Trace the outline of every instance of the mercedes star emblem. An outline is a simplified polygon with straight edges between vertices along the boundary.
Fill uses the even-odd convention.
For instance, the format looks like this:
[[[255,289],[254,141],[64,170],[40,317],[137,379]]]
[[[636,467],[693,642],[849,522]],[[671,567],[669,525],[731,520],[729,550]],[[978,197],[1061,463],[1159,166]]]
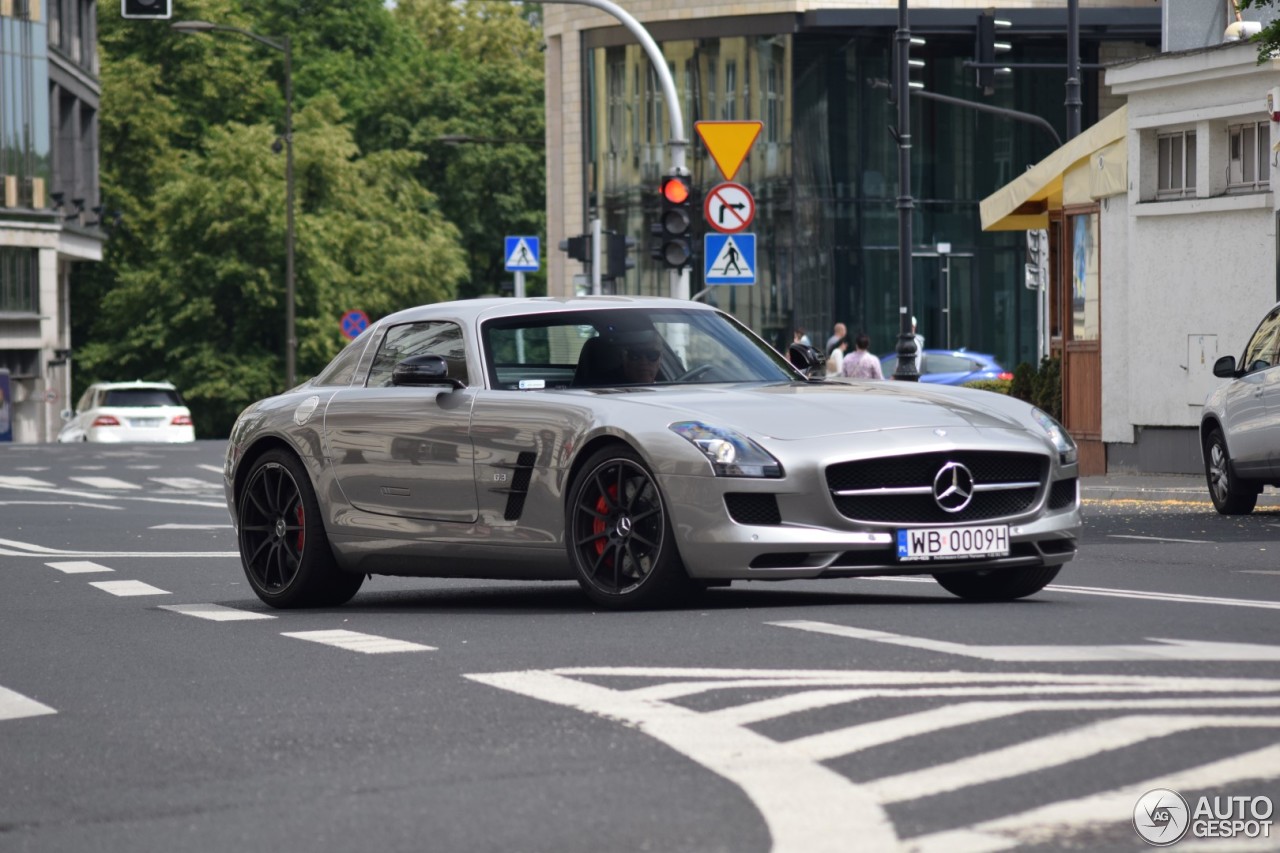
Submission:
[[[974,479],[972,473],[965,465],[955,462],[948,462],[940,468],[933,481],[933,494],[938,507],[949,513],[956,513],[967,507],[971,502],[974,492]]]

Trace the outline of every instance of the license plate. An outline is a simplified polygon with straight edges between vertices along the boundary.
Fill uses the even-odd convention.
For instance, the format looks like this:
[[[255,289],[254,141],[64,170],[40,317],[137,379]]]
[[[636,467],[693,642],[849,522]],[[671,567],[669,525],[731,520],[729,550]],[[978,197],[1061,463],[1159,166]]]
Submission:
[[[129,420],[130,427],[140,428],[153,428],[161,426],[163,422],[163,418],[135,418]]]
[[[940,528],[903,529],[897,532],[897,554],[899,562],[942,560],[1007,556],[1009,552],[1009,538],[1007,525],[993,525]]]

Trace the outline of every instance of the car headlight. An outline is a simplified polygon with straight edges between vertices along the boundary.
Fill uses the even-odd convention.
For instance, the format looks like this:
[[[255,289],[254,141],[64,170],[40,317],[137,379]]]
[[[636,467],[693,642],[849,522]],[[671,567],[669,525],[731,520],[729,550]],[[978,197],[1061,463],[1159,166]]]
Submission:
[[[671,424],[670,429],[690,442],[702,452],[711,463],[717,476],[734,477],[778,478],[784,476],[780,462],[752,440],[731,429],[714,427],[695,420]]]
[[[1059,454],[1060,463],[1066,465],[1076,463],[1078,456],[1077,446],[1063,426],[1055,419],[1045,412],[1037,408],[1032,408],[1032,416],[1053,443]]]

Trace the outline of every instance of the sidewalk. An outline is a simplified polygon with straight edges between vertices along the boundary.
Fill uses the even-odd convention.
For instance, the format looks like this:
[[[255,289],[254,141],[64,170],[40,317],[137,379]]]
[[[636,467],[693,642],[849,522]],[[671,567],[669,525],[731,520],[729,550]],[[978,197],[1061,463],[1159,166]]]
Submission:
[[[1157,474],[1109,474],[1081,478],[1081,500],[1128,500],[1196,502],[1211,503],[1205,479],[1203,475]],[[1257,506],[1280,506],[1280,495],[1275,488],[1267,486],[1259,497]]]

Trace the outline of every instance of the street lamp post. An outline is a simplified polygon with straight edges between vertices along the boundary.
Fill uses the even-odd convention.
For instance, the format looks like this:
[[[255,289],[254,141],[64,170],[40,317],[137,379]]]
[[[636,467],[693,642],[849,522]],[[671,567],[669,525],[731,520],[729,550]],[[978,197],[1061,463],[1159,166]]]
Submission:
[[[913,205],[910,160],[911,154],[909,56],[911,42],[908,18],[908,0],[898,0],[898,27],[895,34],[895,93],[897,112],[897,125],[895,133],[898,146],[899,186],[898,200],[899,270],[899,334],[896,346],[897,360],[893,379],[918,382],[917,346],[910,321],[913,309],[912,252],[912,225]]]
[[[283,137],[286,155],[286,204],[285,273],[286,305],[286,390],[296,385],[296,322],[295,273],[294,164],[292,138],[292,123],[293,103],[291,42],[287,35],[276,40],[238,27],[201,21],[176,21],[170,25],[173,30],[184,33],[230,32],[244,36],[283,53],[285,109]]]

